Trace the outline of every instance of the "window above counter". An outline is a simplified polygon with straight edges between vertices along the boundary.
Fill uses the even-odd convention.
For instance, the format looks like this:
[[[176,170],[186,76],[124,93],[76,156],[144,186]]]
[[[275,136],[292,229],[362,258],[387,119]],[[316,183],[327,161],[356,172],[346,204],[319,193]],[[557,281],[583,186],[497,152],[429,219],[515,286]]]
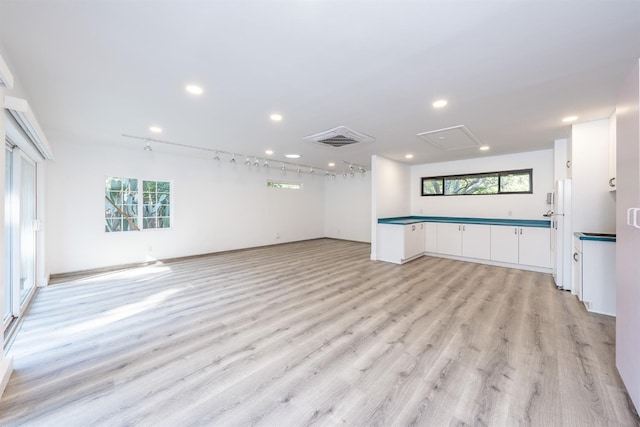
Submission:
[[[531,194],[533,191],[533,169],[515,170],[494,172],[428,177],[421,178],[421,196],[483,195],[510,194]]]

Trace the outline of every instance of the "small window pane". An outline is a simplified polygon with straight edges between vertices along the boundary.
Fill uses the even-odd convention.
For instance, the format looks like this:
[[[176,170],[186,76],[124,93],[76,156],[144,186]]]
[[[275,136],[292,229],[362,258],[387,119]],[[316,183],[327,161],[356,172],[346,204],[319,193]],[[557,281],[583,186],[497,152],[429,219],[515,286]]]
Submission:
[[[105,232],[136,230],[137,206],[137,196],[138,180],[133,178],[108,177],[105,182]],[[127,217],[123,218],[123,213]]]
[[[428,179],[424,178],[422,181],[422,195],[443,195],[443,179],[439,178],[432,179]]]
[[[445,194],[449,195],[474,194],[498,194],[498,178],[497,174],[494,176],[471,176],[449,178],[445,179]]]
[[[505,193],[522,192],[526,193],[531,191],[531,175],[527,172],[525,173],[510,173],[505,175],[501,175],[500,180],[500,191]]]
[[[145,181],[143,182],[144,192],[156,192],[156,182],[154,181]]]

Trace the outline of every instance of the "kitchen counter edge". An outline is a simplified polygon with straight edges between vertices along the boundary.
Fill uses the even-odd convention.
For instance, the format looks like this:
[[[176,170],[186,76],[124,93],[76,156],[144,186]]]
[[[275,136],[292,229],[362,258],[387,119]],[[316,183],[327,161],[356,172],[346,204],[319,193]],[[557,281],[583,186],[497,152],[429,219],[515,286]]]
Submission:
[[[535,220],[513,219],[485,218],[453,217],[429,216],[406,216],[402,217],[378,218],[378,224],[382,224],[405,225],[426,222],[466,224],[494,225],[503,226],[550,228],[552,223],[548,220]]]

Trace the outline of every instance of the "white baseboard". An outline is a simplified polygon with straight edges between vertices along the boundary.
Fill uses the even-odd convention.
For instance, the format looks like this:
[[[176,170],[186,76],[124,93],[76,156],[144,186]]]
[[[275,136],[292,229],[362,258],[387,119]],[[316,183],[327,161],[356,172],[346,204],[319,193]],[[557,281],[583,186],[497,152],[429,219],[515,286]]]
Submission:
[[[13,357],[5,357],[0,360],[0,397],[1,397],[8,383],[10,377],[13,371]]]

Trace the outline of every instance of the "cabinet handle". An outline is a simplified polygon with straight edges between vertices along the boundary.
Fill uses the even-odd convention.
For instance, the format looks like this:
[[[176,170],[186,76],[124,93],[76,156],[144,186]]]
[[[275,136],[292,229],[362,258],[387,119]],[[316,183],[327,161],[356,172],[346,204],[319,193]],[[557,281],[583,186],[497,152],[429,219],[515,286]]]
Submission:
[[[520,235],[524,234],[523,233],[523,229],[521,227],[520,229]]]
[[[609,186],[611,187],[615,187],[614,180],[615,182],[615,177],[613,177],[609,179]]]
[[[516,228],[514,228],[514,234],[517,235],[518,229]]]
[[[415,231],[415,225],[412,225],[412,231]]]
[[[578,262],[578,255],[579,255],[576,251],[573,255],[573,258],[575,262]]]
[[[423,229],[424,225],[422,222],[420,225],[420,229]]]
[[[462,227],[462,231],[466,231],[466,227],[464,224]]]
[[[461,231],[461,226],[459,224],[459,231]]]

